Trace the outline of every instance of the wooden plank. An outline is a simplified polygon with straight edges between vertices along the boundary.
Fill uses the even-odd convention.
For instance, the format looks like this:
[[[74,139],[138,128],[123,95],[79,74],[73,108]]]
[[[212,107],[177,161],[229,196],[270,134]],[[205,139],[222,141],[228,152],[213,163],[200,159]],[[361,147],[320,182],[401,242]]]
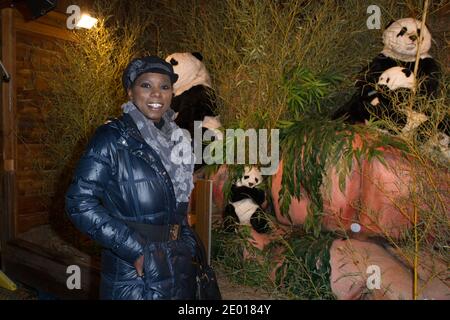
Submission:
[[[45,198],[52,193],[53,188],[54,188],[53,184],[56,184],[55,178],[52,171],[44,171],[40,172],[27,170],[28,171],[19,171],[16,177],[17,189],[17,194],[19,201],[27,199],[26,197],[32,197],[33,201],[46,202]],[[22,214],[23,204],[18,204],[18,215]],[[34,197],[43,197],[42,201],[39,201],[39,199],[34,199]],[[32,209],[33,204],[30,204],[30,209]],[[38,207],[36,203],[36,210],[38,210],[39,205]]]
[[[49,11],[46,15],[42,16],[35,20],[35,21],[39,23],[57,27],[60,28],[65,28],[68,15],[53,11]]]
[[[16,37],[16,48],[18,71],[19,71],[18,76],[24,78],[28,78],[33,75],[46,78],[45,77],[56,61],[58,61],[59,55],[61,54],[59,44],[61,41],[57,39],[48,37],[44,37],[38,34],[27,32],[29,31],[18,31]]]
[[[32,177],[30,171],[38,170],[46,170],[51,165],[51,161],[46,156],[44,150],[44,145],[37,143],[19,143],[17,147],[18,160],[16,166],[16,172],[17,178]],[[52,172],[48,172],[49,175]],[[45,174],[47,175],[47,171]]]
[[[47,182],[43,181],[43,177],[36,172],[35,178],[31,179],[17,179],[18,195],[20,196],[24,196],[41,195],[45,187],[47,186]]]
[[[51,203],[52,197],[50,194],[46,195],[44,193],[39,195],[35,195],[27,196],[29,195],[24,196],[18,195],[18,215],[33,214],[31,213],[47,211]]]
[[[45,171],[41,172],[38,171],[33,169],[27,169],[23,170],[17,170],[16,176],[17,180],[17,181],[32,180],[41,180],[43,179],[43,175],[52,174],[52,171],[46,172]],[[31,155],[27,155],[27,157],[35,157],[38,155],[29,154]]]
[[[76,41],[76,39],[71,31],[68,30],[65,25],[58,27],[37,22],[38,21],[25,21],[22,16],[16,13],[14,21],[14,26],[17,31],[39,34],[39,35],[69,41]]]
[[[198,179],[195,184],[195,194],[194,192],[195,199],[194,203],[195,209],[195,229],[203,243],[205,247],[207,256],[208,263],[210,263],[211,253],[211,241],[212,207],[212,180]]]
[[[43,212],[34,212],[30,214],[23,215],[19,215],[17,220],[18,224],[18,226],[17,230],[18,234],[24,233],[35,227],[50,223],[49,222],[49,213],[50,212],[47,211]]]
[[[3,147],[2,153],[3,153],[1,169],[3,189],[2,213],[0,221],[0,250],[4,247],[5,243],[16,236],[15,227],[15,219],[17,210],[16,187],[16,181],[15,172],[17,156],[16,153],[17,141],[15,133],[16,120],[15,69],[15,61],[16,51],[15,53],[16,38],[13,19],[14,14],[12,9],[8,8],[2,10],[2,61],[6,69],[11,77],[9,82],[2,82],[2,136],[1,136]]]
[[[20,108],[18,103],[16,113],[18,136],[22,139],[19,139],[19,143],[23,143],[30,144],[40,143],[42,140],[38,138],[43,138],[43,134],[45,134],[46,130],[45,118],[43,110],[36,107],[29,103],[27,104],[22,104]],[[30,136],[36,139],[30,141],[22,138],[23,136],[27,137]]]
[[[69,256],[63,255],[29,242],[20,239],[16,239],[7,243],[5,249],[6,253],[4,258],[5,270],[12,279],[20,279],[20,281],[34,288],[56,295],[62,299],[98,299],[99,294],[100,272],[100,260],[96,257],[87,256],[83,257]],[[67,267],[71,265],[76,265],[80,267],[81,271],[81,290],[69,290],[66,285],[67,277]]]
[[[0,224],[1,230],[0,235],[1,241],[0,252],[3,256],[3,249],[7,241],[14,238],[17,233],[15,232],[16,220],[16,214],[17,206],[15,189],[16,191],[16,180],[13,171],[9,171],[3,173],[3,183],[2,187],[3,191],[2,198],[2,212],[0,217],[1,226]]]
[[[19,31],[16,36],[17,46],[17,60],[28,60],[33,50],[37,52],[37,53],[42,55],[49,54],[58,53],[60,44],[58,44],[59,40],[52,38],[43,37],[36,33],[31,33],[27,31]],[[42,67],[40,66],[33,66],[33,70],[37,67]],[[54,59],[55,57],[51,56],[48,58]],[[29,68],[32,65],[28,65]]]
[[[10,82],[2,82],[2,110],[3,148],[4,160],[15,160],[15,151],[16,143],[14,135],[15,123],[15,53],[15,45],[16,41],[15,34],[13,27],[13,9],[4,9],[2,12],[2,62],[11,77]]]

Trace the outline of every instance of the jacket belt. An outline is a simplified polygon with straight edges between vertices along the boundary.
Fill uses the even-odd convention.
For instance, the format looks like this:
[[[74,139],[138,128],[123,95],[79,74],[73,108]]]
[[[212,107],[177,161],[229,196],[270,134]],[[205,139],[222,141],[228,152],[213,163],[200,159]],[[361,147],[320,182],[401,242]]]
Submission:
[[[146,241],[153,242],[164,242],[177,240],[179,238],[181,230],[181,225],[177,224],[156,225],[150,224],[133,222],[129,221],[123,221],[132,229],[139,233]]]

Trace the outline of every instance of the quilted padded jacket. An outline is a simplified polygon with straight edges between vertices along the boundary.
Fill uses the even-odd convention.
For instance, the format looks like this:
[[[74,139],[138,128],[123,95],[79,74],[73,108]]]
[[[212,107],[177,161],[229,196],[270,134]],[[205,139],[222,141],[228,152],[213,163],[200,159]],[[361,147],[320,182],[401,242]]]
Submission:
[[[177,203],[170,178],[156,152],[144,141],[130,116],[125,114],[119,118],[101,126],[97,129],[86,150],[79,162],[72,182],[66,194],[66,211],[70,219],[78,229],[99,243],[104,249],[102,253],[100,298],[105,299],[149,300],[156,299],[193,299],[195,295],[195,273],[192,258],[195,254],[196,246],[192,231],[187,222],[187,203]],[[144,241],[138,232],[127,225],[125,221],[157,225],[180,224],[181,229],[179,239],[162,242]],[[144,255],[145,266],[143,278],[138,276],[133,264],[140,255]]]

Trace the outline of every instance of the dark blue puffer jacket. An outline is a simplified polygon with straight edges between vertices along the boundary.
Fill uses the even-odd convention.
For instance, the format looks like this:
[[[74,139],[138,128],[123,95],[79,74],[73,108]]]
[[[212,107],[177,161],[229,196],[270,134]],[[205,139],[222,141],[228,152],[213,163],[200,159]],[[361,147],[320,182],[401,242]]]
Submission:
[[[102,252],[102,276],[100,294],[101,299],[193,299],[195,294],[195,276],[192,261],[196,248],[195,239],[187,222],[187,203],[176,205],[173,187],[169,176],[155,151],[145,143],[133,121],[129,115],[125,114],[122,117],[99,127],[78,164],[73,181],[66,195],[66,210],[71,220],[80,231],[87,234],[105,248]],[[132,230],[124,221],[161,225],[170,224],[182,224],[180,236],[177,240],[164,242],[145,242],[136,230]],[[133,265],[137,258],[144,253],[145,271],[144,277],[139,277]]]

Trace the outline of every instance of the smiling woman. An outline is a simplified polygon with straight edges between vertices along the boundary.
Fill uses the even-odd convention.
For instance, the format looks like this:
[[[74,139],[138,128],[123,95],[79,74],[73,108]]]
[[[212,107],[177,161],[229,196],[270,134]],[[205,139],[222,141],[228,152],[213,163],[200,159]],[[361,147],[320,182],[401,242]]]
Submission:
[[[99,127],[79,162],[73,181],[66,195],[67,213],[76,227],[102,245],[102,275],[100,293],[102,299],[194,299],[196,294],[195,269],[191,259],[196,256],[197,244],[193,232],[187,221],[187,210],[189,198],[193,187],[193,155],[190,151],[191,162],[173,163],[170,156],[173,147],[181,143],[172,137],[180,130],[173,120],[174,111],[170,108],[173,92],[173,84],[178,78],[171,65],[158,57],[151,56],[132,60],[123,73],[122,82],[130,100],[122,106],[123,116]],[[182,142],[186,141],[190,150],[190,142],[181,137]]]
[[[128,89],[128,95],[138,109],[149,119],[157,123],[159,123],[163,115],[170,107],[173,94],[173,88],[169,76],[157,73],[144,73],[137,78],[132,88]]]
[[[159,122],[165,112],[169,109],[173,95],[173,83],[177,81],[178,75],[173,72],[172,66],[161,59],[153,56],[149,56],[141,59],[134,59],[128,66],[123,75],[123,84],[127,92],[130,99],[139,110],[149,119],[159,124]]]

